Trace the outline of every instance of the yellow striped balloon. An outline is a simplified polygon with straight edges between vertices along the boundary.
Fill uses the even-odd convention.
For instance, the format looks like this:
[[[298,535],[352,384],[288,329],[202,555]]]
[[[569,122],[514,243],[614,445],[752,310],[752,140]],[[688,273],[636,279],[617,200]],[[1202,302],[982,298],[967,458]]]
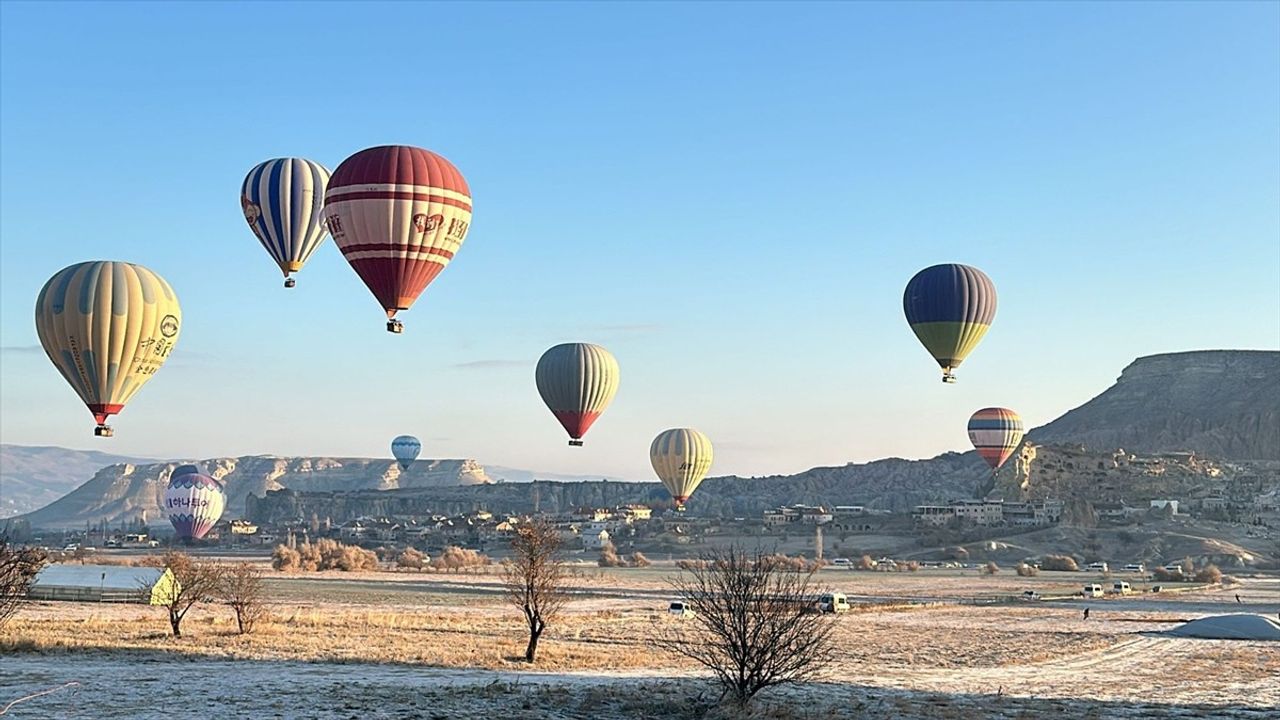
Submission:
[[[90,410],[98,424],[94,435],[110,437],[114,432],[105,424],[108,417],[121,411],[124,406],[164,363],[177,341],[181,324],[181,309],[172,287],[156,273],[137,264],[115,261],[98,261],[75,264],[56,273],[41,289],[35,306],[36,331],[48,357]]]
[[[691,427],[665,430],[653,440],[650,450],[651,463],[657,475],[671,494],[679,510],[684,511],[684,505],[707,474],[713,461],[712,444],[707,436]]]

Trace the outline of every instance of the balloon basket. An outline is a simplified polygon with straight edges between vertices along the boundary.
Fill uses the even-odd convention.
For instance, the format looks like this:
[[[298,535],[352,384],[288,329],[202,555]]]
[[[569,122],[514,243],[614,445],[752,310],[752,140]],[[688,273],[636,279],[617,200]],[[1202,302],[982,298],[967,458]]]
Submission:
[[[114,429],[106,425],[100,425],[94,428],[94,435],[98,437],[114,437]]]
[[[568,445],[574,447],[580,447],[584,444],[582,440],[574,439],[568,440]]]
[[[286,278],[284,282],[284,288],[292,288],[296,286],[296,280],[293,278]]]
[[[393,319],[388,321],[386,327],[387,331],[396,334],[401,334],[403,331],[403,324],[397,320]]]
[[[954,384],[956,381],[956,376],[950,373],[945,373],[942,378],[942,382],[948,384]]]

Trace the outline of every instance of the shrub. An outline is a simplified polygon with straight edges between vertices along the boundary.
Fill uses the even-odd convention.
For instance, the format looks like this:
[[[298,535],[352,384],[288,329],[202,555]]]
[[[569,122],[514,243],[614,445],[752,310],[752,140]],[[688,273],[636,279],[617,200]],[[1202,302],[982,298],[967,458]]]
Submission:
[[[706,560],[700,559],[684,559],[676,561],[676,565],[680,570],[691,571],[706,569],[707,565]]]
[[[983,568],[983,573],[987,575],[994,575],[1000,572],[999,566],[993,561],[989,561]]]
[[[1210,564],[1198,571],[1195,575],[1196,582],[1214,584],[1218,584],[1222,582],[1223,578],[1223,574],[1216,565]]]
[[[917,572],[920,568],[920,562],[913,560],[902,562],[897,564],[897,571],[902,572]]]
[[[626,561],[622,559],[617,555],[615,546],[611,542],[607,542],[602,546],[598,562],[598,566],[603,567],[617,567],[626,565]]]
[[[1017,575],[1023,577],[1033,577],[1038,575],[1039,570],[1035,566],[1024,563],[1019,563],[1016,569]]]
[[[283,545],[277,545],[273,551],[272,556],[272,566],[275,570],[285,572],[297,572],[301,570],[301,561],[300,554],[295,550]]]
[[[293,550],[280,544],[273,552],[272,566],[278,570],[292,572],[300,571],[311,572],[335,569],[345,571],[376,570],[380,567],[376,553],[353,545],[347,545],[331,539],[323,538],[314,543],[305,542]]]
[[[632,553],[630,560],[632,567],[648,567],[652,565],[652,562],[643,554],[637,551]]]
[[[1181,572],[1175,571],[1169,571],[1163,568],[1156,568],[1153,572],[1153,576],[1155,580],[1166,582],[1178,582],[1182,581],[1186,578]]]
[[[1078,563],[1071,556],[1063,555],[1046,555],[1041,562],[1041,569],[1049,571],[1079,571]]]
[[[461,548],[456,546],[447,546],[441,555],[431,559],[429,564],[431,568],[436,570],[455,571],[491,565],[492,561],[489,557],[470,549]]]
[[[405,568],[416,569],[422,569],[428,565],[430,559],[428,556],[412,547],[408,547],[395,558],[397,566]]]
[[[870,555],[863,554],[859,560],[857,569],[862,570],[873,570],[877,564]]]

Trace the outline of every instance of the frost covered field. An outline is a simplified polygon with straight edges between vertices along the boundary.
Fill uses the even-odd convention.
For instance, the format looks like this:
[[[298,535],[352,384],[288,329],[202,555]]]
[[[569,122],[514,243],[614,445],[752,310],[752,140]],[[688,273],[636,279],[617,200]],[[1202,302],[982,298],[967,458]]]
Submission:
[[[417,578],[395,575],[291,579],[280,585],[272,621],[252,636],[238,637],[225,607],[193,609],[180,641],[167,637],[161,611],[147,607],[47,602],[27,607],[0,636],[0,706],[20,696],[77,683],[12,707],[5,718],[168,718],[178,705],[226,717],[307,718],[694,718],[717,713],[715,690],[698,669],[647,646],[657,623],[680,622],[666,615],[662,572],[643,572],[609,571],[582,583],[592,591],[571,603],[569,614],[549,631],[536,673],[515,659],[523,648],[518,621],[486,578]],[[871,574],[832,575],[845,591],[931,598],[941,604],[872,608],[842,616],[836,632],[843,654],[824,682],[769,693],[757,713],[762,718],[1185,717],[1264,718],[1280,712],[1280,644],[1184,639],[1157,635],[1174,620],[1228,612],[1280,613],[1280,585],[1248,580],[1240,592],[1248,604],[1236,604],[1233,591],[1090,602],[1091,619],[1081,618],[1082,601],[981,605],[948,603],[996,587],[1007,593],[1030,580],[898,575],[883,581]]]

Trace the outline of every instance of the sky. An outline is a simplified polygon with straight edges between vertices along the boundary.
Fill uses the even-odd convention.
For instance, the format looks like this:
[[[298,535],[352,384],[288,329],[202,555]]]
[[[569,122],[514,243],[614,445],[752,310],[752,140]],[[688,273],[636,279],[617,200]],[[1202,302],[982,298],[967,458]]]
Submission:
[[[381,457],[401,432],[421,437],[424,457],[461,457],[539,471],[649,479],[648,443],[659,430],[685,425],[703,430],[716,446],[712,474],[767,475],[892,456],[918,458],[969,448],[964,425],[975,408],[1007,405],[1037,427],[1105,390],[1135,357],[1201,348],[1280,349],[1280,3],[848,3],[76,4],[3,2],[0,21],[0,441],[169,458],[259,454]],[[385,333],[382,309],[328,240],[290,289],[245,224],[237,196],[246,171],[268,157],[302,155],[332,168],[355,151],[382,143],[420,145],[448,157],[469,180],[474,218],[462,251],[402,318],[404,335]],[[93,438],[91,417],[39,348],[31,315],[37,290],[59,268],[93,258],[143,263],[174,285],[184,310],[182,337],[167,363],[114,421],[115,439]],[[1000,304],[992,329],[949,386],[902,318],[902,287],[918,269],[944,261],[975,264],[995,280]],[[532,367],[548,346],[579,341],[606,345],[622,365],[619,395],[579,448],[573,448],[535,390]]]

